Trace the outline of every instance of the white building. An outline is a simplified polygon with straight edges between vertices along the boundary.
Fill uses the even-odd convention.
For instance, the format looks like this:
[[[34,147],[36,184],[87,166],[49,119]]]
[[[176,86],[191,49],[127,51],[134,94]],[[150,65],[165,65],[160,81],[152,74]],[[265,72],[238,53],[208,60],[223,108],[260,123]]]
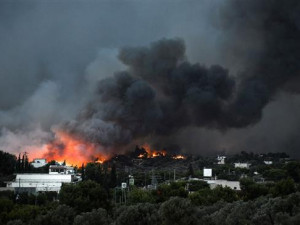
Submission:
[[[274,163],[271,161],[265,161],[263,162],[267,165],[272,165]]]
[[[73,174],[75,173],[74,168],[69,166],[55,165],[50,165],[49,168],[49,174]]]
[[[38,158],[36,160],[35,158],[31,164],[34,168],[37,168],[42,167],[46,165],[47,165],[47,163],[46,159]]]
[[[219,156],[217,157],[218,163],[216,164],[222,165],[226,164],[225,163],[226,156]]]
[[[17,174],[16,179],[12,182],[8,182],[7,185],[8,188],[14,188],[15,190],[20,189],[31,189],[35,190],[32,192],[43,192],[52,191],[59,192],[63,183],[70,183],[74,182],[74,175],[72,174],[28,174],[24,173],[26,174]]]
[[[249,169],[249,168],[251,164],[247,163],[234,163],[235,168],[244,168]]]
[[[223,187],[228,187],[234,190],[241,190],[240,186],[240,182],[239,181],[235,181],[221,180],[205,180],[210,186],[211,190],[212,189],[218,186],[219,185],[221,185]]]
[[[189,178],[189,181],[204,181],[208,183],[211,189],[212,189],[218,186],[219,185],[221,185],[223,187],[228,187],[234,190],[241,190],[240,186],[240,182],[238,181],[219,180],[215,179],[209,180],[205,179],[193,178]]]
[[[210,168],[204,168],[203,171],[203,177],[207,178],[211,178],[212,176],[212,169]]]
[[[14,188],[15,191],[19,191],[24,192],[22,191],[37,192],[43,192],[52,191],[59,192],[63,183],[72,183],[78,180],[74,173],[74,167],[55,165],[50,165],[49,170],[49,174],[35,173],[17,174],[15,180],[11,182],[7,182],[7,188]]]

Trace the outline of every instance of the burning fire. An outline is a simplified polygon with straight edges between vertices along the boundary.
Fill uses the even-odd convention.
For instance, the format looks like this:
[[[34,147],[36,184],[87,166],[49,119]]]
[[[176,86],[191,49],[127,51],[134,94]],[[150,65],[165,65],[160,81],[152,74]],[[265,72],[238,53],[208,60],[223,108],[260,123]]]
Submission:
[[[40,149],[33,155],[31,155],[30,159],[36,158],[43,157],[47,159],[47,161],[55,160],[56,161],[62,161],[66,160],[67,165],[79,166],[83,163],[94,161],[95,162],[102,163],[109,157],[98,153],[100,146],[92,143],[87,142],[66,132],[59,130],[61,131],[56,131],[55,135],[55,139],[51,142],[46,144]],[[43,152],[39,157],[37,154]]]
[[[145,144],[141,146],[144,150],[145,148],[146,153],[145,154],[141,154],[137,157],[140,158],[153,158],[161,156],[162,158],[162,156],[166,156],[167,152],[164,150],[159,151],[157,150],[152,150],[149,144]]]
[[[141,148],[144,148],[147,153],[147,155],[145,154],[141,154],[137,157],[142,158],[146,157],[149,158],[153,158],[161,156],[166,156],[166,151],[162,150],[163,151],[151,150],[151,148],[149,144],[145,144],[141,146],[143,147]]]
[[[186,157],[182,155],[176,155],[171,158],[175,159],[186,159]]]
[[[145,144],[140,147],[146,151],[146,152],[138,155],[138,158],[151,158],[160,157],[158,156],[163,157],[167,156],[167,152],[164,150],[159,151],[157,150],[152,150],[149,144]],[[176,160],[185,159],[186,159],[186,156],[182,155],[170,155],[171,158]]]
[[[145,154],[142,154],[138,155],[138,158],[144,158],[145,156]]]

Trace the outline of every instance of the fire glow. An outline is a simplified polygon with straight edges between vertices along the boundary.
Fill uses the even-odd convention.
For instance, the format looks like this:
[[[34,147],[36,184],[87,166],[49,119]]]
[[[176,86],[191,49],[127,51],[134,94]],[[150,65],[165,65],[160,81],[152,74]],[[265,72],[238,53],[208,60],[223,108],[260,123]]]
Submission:
[[[186,159],[186,157],[182,155],[176,155],[171,158],[178,160],[179,159]]]
[[[43,156],[45,158],[49,161],[53,160],[58,161],[62,161],[66,160],[67,165],[74,165],[81,166],[81,164],[93,161],[100,163],[103,163],[108,157],[98,153],[99,151],[99,145],[87,142],[82,139],[73,136],[63,131],[57,131],[55,134],[55,139],[43,147],[46,151]]]
[[[147,152],[138,155],[138,158],[149,158],[162,157],[166,157],[168,155],[166,151],[164,150],[159,150],[161,151],[151,149],[150,145],[149,144],[145,144],[140,147],[146,151]],[[183,159],[182,160],[186,159],[187,158],[183,155],[170,155],[171,158],[177,160]]]
[[[146,153],[147,154],[141,154],[137,157],[140,158],[153,158],[161,156],[162,157],[167,155],[165,154],[167,154],[165,150],[158,151],[156,150],[151,150],[151,148],[149,144],[145,144],[141,146],[143,147],[141,148],[145,149]]]

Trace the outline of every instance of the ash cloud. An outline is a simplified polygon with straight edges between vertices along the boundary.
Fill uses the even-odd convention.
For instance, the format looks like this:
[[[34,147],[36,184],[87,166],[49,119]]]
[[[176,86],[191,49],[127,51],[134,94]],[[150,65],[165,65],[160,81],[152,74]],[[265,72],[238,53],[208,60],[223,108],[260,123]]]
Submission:
[[[289,1],[287,4],[280,1],[239,1],[234,0],[226,2],[225,6],[221,13],[222,19],[220,24],[225,29],[225,35],[230,41],[227,46],[229,52],[243,58],[244,70],[239,74],[240,82],[236,102],[234,106],[234,111],[240,115],[237,121],[232,122],[237,126],[244,126],[251,122],[256,122],[260,120],[262,110],[279,89],[285,88],[287,92],[289,89],[287,83],[291,82],[299,77],[300,69],[300,64],[297,62],[300,56],[300,47],[299,43],[300,33],[300,20],[299,13],[300,5],[298,1]]]
[[[95,99],[89,104],[87,109],[80,115],[77,121],[67,124],[66,127],[72,132],[78,132],[86,136],[89,140],[96,141],[104,145],[129,144],[132,140],[150,135],[169,135],[181,128],[192,125],[214,127],[223,126],[221,116],[227,102],[230,98],[235,84],[233,79],[228,75],[228,71],[220,66],[212,66],[207,68],[198,64],[191,64],[185,60],[185,47],[183,41],[179,39],[164,40],[152,43],[150,47],[125,48],[120,51],[119,58],[128,67],[128,71],[117,72],[113,77],[105,79],[99,82]]]
[[[13,152],[20,151],[7,141],[12,134],[21,137],[38,127],[47,134],[47,141],[53,137],[51,130],[54,125],[62,127],[91,141],[109,147],[114,146],[119,149],[125,145],[145,140],[155,144],[160,139],[162,147],[176,145],[190,152],[202,153],[230,146],[228,151],[264,149],[272,150],[274,146],[281,146],[283,152],[288,148],[295,152],[298,145],[293,133],[299,130],[293,123],[284,127],[290,131],[288,135],[280,135],[281,131],[265,124],[277,115],[276,110],[286,106],[300,112],[292,107],[294,103],[284,104],[291,94],[299,93],[299,62],[299,2],[294,0],[288,2],[263,0],[229,1],[214,0],[210,1],[121,2],[117,1],[90,2],[86,4],[80,1],[49,2],[32,1],[13,3],[6,1],[0,2],[0,49],[0,126],[3,131],[0,140],[0,148]],[[292,112],[284,111],[281,116],[283,121],[290,118]],[[146,46],[152,42],[148,47],[121,47],[126,46]],[[40,135],[36,135],[36,139],[43,140]],[[169,39],[177,36],[183,39]],[[292,114],[296,122],[298,117]],[[264,137],[265,141],[259,141]]]
[[[119,57],[120,61],[127,66],[127,70],[116,73],[113,77],[100,81],[95,98],[77,121],[65,126],[72,132],[78,132],[84,135],[89,139],[104,144],[127,144],[139,138],[171,135],[187,127],[202,127],[219,129],[225,131],[231,128],[243,128],[257,123],[261,120],[263,111],[266,105],[276,97],[277,92],[283,88],[287,90],[286,83],[299,76],[299,64],[296,60],[300,57],[299,39],[300,35],[298,13],[299,5],[297,1],[286,3],[263,1],[228,1],[221,10],[221,21],[219,25],[227,29],[225,33],[234,40],[249,35],[254,34],[255,49],[248,52],[246,47],[243,48],[245,62],[242,70],[236,79],[229,75],[229,71],[218,64],[208,67],[198,64],[189,63],[186,59],[184,42],[180,39],[164,39],[153,43],[148,47],[127,47],[120,50]],[[103,133],[110,133],[111,141],[107,141],[107,135],[101,134],[103,128],[108,130]],[[231,51],[240,47],[238,41]],[[92,126],[93,132],[84,132]],[[251,41],[251,36],[245,39]],[[96,130],[101,130],[100,134]],[[84,129],[81,128],[84,123]]]
[[[193,38],[201,36],[201,40],[211,44],[209,35],[205,30],[207,26],[206,12],[215,5],[197,1],[191,3],[179,1],[165,2],[144,1],[140,2],[120,1],[92,1],[86,2],[69,0],[63,1],[40,1],[36,0],[20,1],[4,1],[0,2],[0,110],[0,128],[7,130],[21,139],[37,127],[53,137],[52,127],[64,121],[74,119],[80,110],[92,98],[97,82],[105,77],[110,77],[113,72],[125,68],[117,59],[117,49],[123,46],[137,44],[142,45],[163,37],[182,36],[190,43],[195,42]],[[9,146],[5,135],[1,135],[0,149],[14,153],[19,151],[12,142]],[[204,51],[200,54],[196,53],[194,58],[206,55]],[[107,124],[107,129],[114,129],[113,124]],[[36,139],[43,140],[40,135],[36,135]],[[166,10],[170,16],[165,17]],[[195,30],[194,23],[198,23]]]

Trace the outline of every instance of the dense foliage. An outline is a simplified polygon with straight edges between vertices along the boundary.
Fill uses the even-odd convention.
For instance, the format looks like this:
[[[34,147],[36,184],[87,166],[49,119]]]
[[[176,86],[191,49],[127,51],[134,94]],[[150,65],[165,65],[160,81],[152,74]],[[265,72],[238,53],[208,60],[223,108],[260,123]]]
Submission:
[[[105,224],[109,225],[156,224],[174,225],[187,224],[217,224],[257,224],[261,225],[282,224],[300,224],[300,192],[297,192],[298,186],[291,177],[270,185],[258,184],[248,179],[241,180],[242,188],[241,192],[219,186],[212,190],[202,182],[193,181],[190,185],[186,182],[176,182],[159,186],[157,190],[150,191],[132,187],[127,193],[127,203],[115,203],[112,190],[108,193],[99,183],[90,180],[72,184],[64,185],[58,197],[53,193],[41,193],[37,195],[20,194],[16,196],[13,192],[0,192],[0,224],[14,224],[23,225],[28,224],[37,225],[41,224],[76,225],[82,224],[87,225]],[[193,192],[189,193],[186,189],[189,185],[193,187]]]
[[[10,191],[0,191],[0,224],[19,225],[52,225],[95,225],[99,224],[110,225],[131,225],[135,224],[142,225],[178,225],[183,224],[192,225],[196,224],[215,225],[221,224],[230,225],[245,225],[300,224],[300,162],[292,161],[287,163],[274,160],[274,165],[265,165],[260,156],[254,154],[242,153],[240,159],[250,160],[252,164],[250,169],[233,168],[232,164],[218,165],[212,165],[212,161],[199,158],[192,163],[188,163],[185,171],[180,172],[186,176],[193,177],[198,177],[197,164],[214,166],[214,174],[222,178],[240,179],[241,190],[239,191],[220,186],[211,189],[207,182],[195,179],[181,179],[175,182],[162,170],[156,173],[161,182],[156,189],[146,188],[144,184],[150,184],[155,172],[135,172],[136,185],[125,189],[120,189],[120,183],[128,180],[128,173],[117,169],[114,163],[109,164],[90,163],[78,169],[82,173],[83,181],[72,184],[64,184],[59,194],[52,192],[33,194],[22,193],[18,194]],[[25,167],[18,163],[19,159],[8,154],[1,154],[2,159],[12,160],[14,166],[10,168],[4,168],[0,166],[1,174],[10,176],[17,170]],[[38,170],[31,169],[31,172],[47,171],[49,165],[56,162],[52,162]],[[264,181],[257,181],[255,173],[263,175]],[[275,154],[275,159],[282,156]]]

